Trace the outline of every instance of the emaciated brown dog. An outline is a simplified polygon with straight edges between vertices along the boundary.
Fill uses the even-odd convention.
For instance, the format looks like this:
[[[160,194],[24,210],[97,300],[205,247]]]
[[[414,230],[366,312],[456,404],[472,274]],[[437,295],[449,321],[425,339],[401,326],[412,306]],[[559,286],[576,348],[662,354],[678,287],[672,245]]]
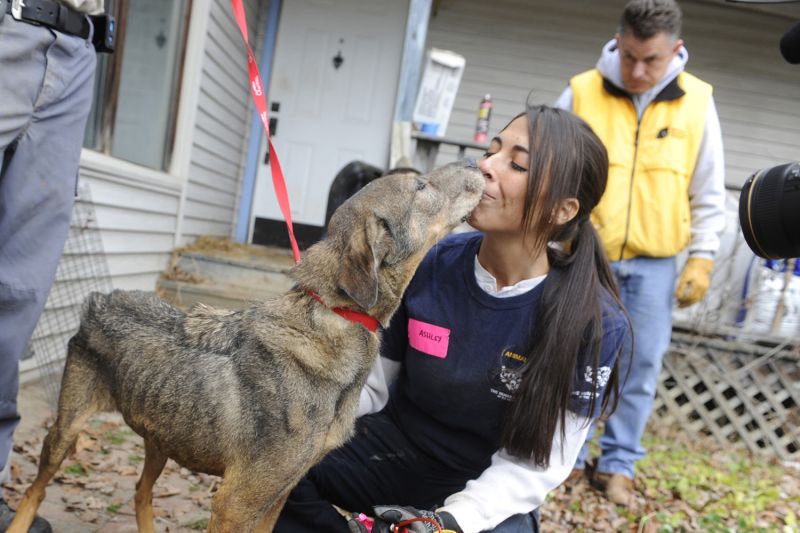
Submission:
[[[128,425],[144,438],[145,461],[134,499],[139,531],[153,531],[152,488],[169,457],[190,470],[224,476],[213,501],[209,531],[271,531],[288,494],[305,473],[328,452],[344,443],[352,433],[360,392],[378,353],[379,335],[333,312],[331,308],[347,308],[365,312],[386,326],[414,272],[427,251],[470,213],[481,197],[484,179],[475,166],[457,162],[423,176],[406,173],[386,176],[369,184],[338,209],[330,221],[328,238],[312,246],[291,273],[297,285],[286,294],[240,311],[217,310],[201,305],[186,313],[145,292],[92,293],[85,302],[79,332],[70,340],[56,420],[44,441],[37,477],[22,499],[9,533],[26,533],[45,494],[45,487],[73,447],[82,425],[97,410],[119,410]],[[325,305],[308,294],[315,291]]]

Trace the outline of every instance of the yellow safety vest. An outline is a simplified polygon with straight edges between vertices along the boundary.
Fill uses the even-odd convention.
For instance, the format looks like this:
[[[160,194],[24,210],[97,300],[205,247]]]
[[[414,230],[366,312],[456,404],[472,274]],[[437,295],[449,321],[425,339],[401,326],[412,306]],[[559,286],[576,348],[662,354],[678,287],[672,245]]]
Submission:
[[[603,79],[598,70],[594,69],[575,76],[569,81],[573,94],[573,111],[588,123],[607,147],[609,158],[609,174],[606,190],[598,206],[593,210],[591,219],[597,229],[609,260],[613,261],[640,256],[653,257],[672,257],[688,245],[690,238],[690,211],[688,191],[704,132],[706,114],[712,92],[712,86],[685,72],[663,90],[645,110],[639,122],[633,102],[627,95]]]

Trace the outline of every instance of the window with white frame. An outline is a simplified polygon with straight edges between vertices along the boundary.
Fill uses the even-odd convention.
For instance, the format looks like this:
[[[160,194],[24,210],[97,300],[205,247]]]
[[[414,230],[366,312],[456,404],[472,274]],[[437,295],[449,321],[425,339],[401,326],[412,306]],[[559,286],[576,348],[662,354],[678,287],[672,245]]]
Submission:
[[[117,158],[158,170],[168,170],[173,146],[181,74],[191,0],[105,0],[106,11],[117,19],[118,29],[116,51],[112,54],[99,54],[94,91],[94,101],[87,125],[84,146]]]

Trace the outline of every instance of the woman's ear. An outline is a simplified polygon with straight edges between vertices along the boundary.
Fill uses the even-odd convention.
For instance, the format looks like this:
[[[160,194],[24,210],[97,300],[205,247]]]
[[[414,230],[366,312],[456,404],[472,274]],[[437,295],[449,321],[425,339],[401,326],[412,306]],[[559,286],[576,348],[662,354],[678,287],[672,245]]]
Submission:
[[[580,206],[579,199],[572,197],[560,200],[551,217],[551,222],[555,225],[561,226],[572,220],[578,213]]]

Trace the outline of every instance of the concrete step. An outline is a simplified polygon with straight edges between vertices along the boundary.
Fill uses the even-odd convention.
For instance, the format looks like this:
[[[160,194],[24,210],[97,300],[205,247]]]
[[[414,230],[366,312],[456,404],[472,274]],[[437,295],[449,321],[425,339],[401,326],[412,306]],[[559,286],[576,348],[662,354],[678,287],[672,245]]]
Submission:
[[[157,284],[157,294],[180,309],[188,309],[199,302],[216,308],[239,309],[284,293],[291,285],[281,287],[275,284],[258,288],[249,289],[241,286],[221,284],[210,284],[186,282],[161,278]]]
[[[240,308],[286,292],[294,284],[288,274],[294,262],[290,251],[280,248],[229,243],[221,240],[207,240],[199,245],[176,251],[177,255],[157,283],[157,291],[161,297],[182,308],[188,308],[197,303],[204,303],[215,307],[230,308]]]
[[[258,290],[258,287],[276,285],[280,287],[285,287],[288,279],[288,271],[294,265],[290,256],[286,257],[277,255],[273,257],[233,257],[221,255],[193,252],[185,252],[180,255],[176,265],[179,270],[185,273],[199,275],[207,282],[241,286]]]

